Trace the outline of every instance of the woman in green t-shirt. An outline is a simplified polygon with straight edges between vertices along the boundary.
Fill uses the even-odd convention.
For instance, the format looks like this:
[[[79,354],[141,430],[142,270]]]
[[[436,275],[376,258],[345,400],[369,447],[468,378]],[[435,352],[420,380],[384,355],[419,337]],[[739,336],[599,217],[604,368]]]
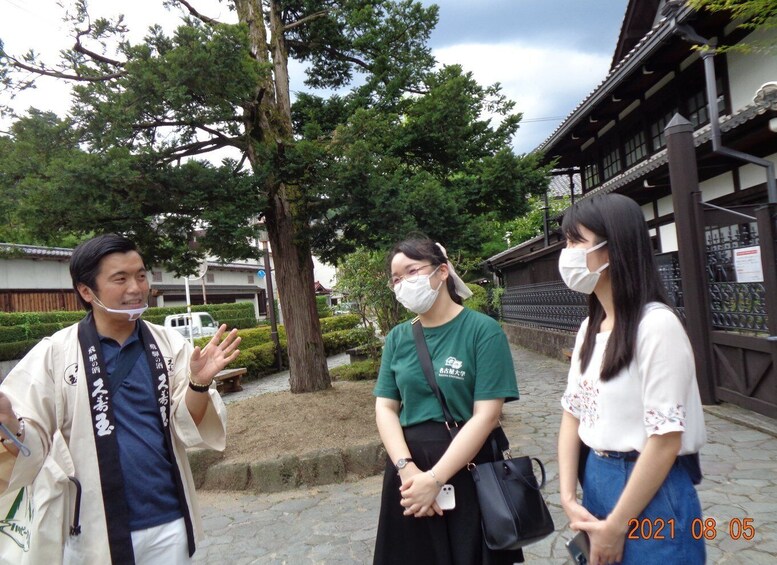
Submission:
[[[515,373],[507,339],[499,324],[489,317],[462,306],[462,300],[472,294],[456,274],[442,247],[428,239],[410,239],[397,244],[390,253],[390,284],[399,302],[417,314],[431,358],[436,381],[455,420],[461,424],[455,439],[451,440],[441,406],[425,377],[418,357],[410,321],[397,325],[386,337],[380,372],[375,389],[377,426],[388,456],[385,474],[374,560],[374,564],[482,564],[486,565],[509,564],[524,561],[521,551],[489,551],[482,538],[480,514],[472,478],[466,467],[467,463],[495,460],[491,442],[486,441],[497,426],[504,401],[518,398]],[[443,485],[453,485],[455,508],[443,511],[437,499]],[[450,489],[446,488],[446,503],[450,503]]]

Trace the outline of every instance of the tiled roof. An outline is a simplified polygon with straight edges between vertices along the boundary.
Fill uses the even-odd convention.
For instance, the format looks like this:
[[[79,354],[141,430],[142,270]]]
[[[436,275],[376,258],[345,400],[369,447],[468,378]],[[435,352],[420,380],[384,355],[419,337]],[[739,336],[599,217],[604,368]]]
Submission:
[[[73,249],[65,248],[39,246],[20,244],[0,243],[0,251],[13,252],[22,252],[25,256],[36,257],[55,258],[57,259],[68,258],[72,255]]]
[[[68,248],[50,247],[22,244],[0,243],[0,252],[19,252],[27,257],[36,258],[69,259],[72,255],[74,249]],[[238,263],[236,262],[223,264],[216,261],[208,261],[208,268],[242,270],[254,272],[258,269],[263,268],[263,264],[255,263]]]

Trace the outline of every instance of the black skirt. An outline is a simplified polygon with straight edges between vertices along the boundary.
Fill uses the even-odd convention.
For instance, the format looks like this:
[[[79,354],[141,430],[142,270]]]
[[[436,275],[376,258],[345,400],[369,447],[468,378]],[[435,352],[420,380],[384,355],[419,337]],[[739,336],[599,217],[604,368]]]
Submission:
[[[374,559],[374,565],[510,565],[524,562],[522,551],[492,551],[487,548],[482,535],[480,512],[473,480],[469,471],[465,468],[461,470],[448,481],[455,489],[456,507],[440,516],[418,518],[403,515],[404,509],[400,503],[400,490],[401,482],[393,463],[387,459],[384,479]],[[444,423],[427,422],[404,428],[405,439],[415,464],[422,470],[428,470],[440,459],[449,446],[451,440]],[[492,461],[494,457],[490,442],[486,441],[485,445],[475,458],[474,463]]]

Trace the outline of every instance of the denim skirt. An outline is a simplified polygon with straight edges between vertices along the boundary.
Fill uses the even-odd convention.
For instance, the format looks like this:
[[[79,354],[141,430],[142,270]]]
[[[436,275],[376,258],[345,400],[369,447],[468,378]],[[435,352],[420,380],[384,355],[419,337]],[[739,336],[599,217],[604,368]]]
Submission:
[[[669,564],[700,565],[705,563],[705,545],[700,526],[703,522],[701,507],[697,492],[686,469],[675,463],[658,491],[640,515],[631,519],[626,534],[622,564],[627,565]],[[591,450],[588,456],[583,483],[583,506],[600,520],[606,518],[615,506],[637,462],[615,457],[602,457]]]

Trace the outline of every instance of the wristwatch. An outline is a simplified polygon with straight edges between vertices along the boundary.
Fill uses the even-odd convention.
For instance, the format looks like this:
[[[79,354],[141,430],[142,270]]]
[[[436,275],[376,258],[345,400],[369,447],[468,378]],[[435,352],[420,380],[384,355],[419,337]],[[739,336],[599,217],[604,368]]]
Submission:
[[[413,460],[414,459],[407,457],[409,458],[401,458],[396,462],[395,466],[397,470],[398,471],[406,467],[408,463],[412,462]]]

